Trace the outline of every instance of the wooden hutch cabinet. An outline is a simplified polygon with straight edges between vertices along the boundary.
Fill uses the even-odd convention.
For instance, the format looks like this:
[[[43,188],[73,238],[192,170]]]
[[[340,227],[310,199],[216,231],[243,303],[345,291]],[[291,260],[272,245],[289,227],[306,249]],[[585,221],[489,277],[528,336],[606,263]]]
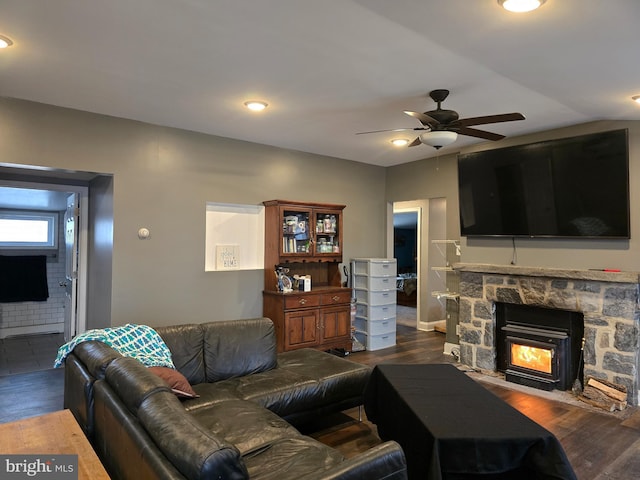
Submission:
[[[351,326],[350,311],[351,289],[341,286],[340,264],[342,260],[342,226],[344,205],[339,205],[274,200],[265,202],[265,271],[263,301],[263,314],[274,322],[279,352],[308,347],[324,350],[337,349],[351,350]],[[311,289],[307,291],[300,290],[293,281],[291,291],[283,291],[276,273],[279,266],[290,280],[297,276],[311,276]]]

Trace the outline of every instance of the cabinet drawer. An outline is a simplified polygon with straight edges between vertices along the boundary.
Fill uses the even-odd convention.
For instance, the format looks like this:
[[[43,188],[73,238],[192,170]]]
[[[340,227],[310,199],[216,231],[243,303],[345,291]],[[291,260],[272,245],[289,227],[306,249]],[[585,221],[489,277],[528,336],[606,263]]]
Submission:
[[[356,304],[356,316],[363,317],[368,320],[380,320],[392,318],[395,318],[396,314],[396,305],[394,304],[389,305],[371,306],[364,304]]]
[[[322,305],[329,305],[350,303],[351,299],[351,291],[345,291],[343,292],[336,292],[323,294],[321,302]]]
[[[396,290],[378,291],[372,291],[357,289],[355,289],[355,294],[357,302],[362,303],[373,306],[377,305],[396,304]]]
[[[361,274],[373,276],[391,276],[395,277],[397,273],[397,264],[395,259],[353,259],[353,273],[360,276]]]
[[[285,296],[284,306],[286,310],[292,309],[308,307],[315,307],[320,305],[320,295],[295,295],[293,296]]]
[[[395,332],[396,330],[396,322],[395,318],[373,321],[368,321],[367,319],[356,317],[354,325],[357,330],[362,331],[370,335],[380,335]]]
[[[355,331],[355,335],[359,342],[363,344],[367,350],[373,351],[393,346],[396,344],[396,334],[395,332],[378,335],[369,335],[364,332]]]
[[[378,277],[363,275],[354,275],[354,288],[359,288],[371,290],[383,290],[396,289],[396,276]]]

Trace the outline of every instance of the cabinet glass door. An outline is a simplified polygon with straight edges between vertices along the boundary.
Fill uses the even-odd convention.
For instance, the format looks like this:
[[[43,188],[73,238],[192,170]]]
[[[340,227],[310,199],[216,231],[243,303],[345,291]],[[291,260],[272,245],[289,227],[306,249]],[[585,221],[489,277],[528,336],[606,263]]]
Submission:
[[[317,211],[315,214],[315,253],[320,255],[329,254],[339,254],[341,251],[340,239],[341,217],[338,211]]]
[[[281,253],[284,255],[308,255],[312,253],[312,233],[310,229],[310,225],[311,211],[307,210],[283,208],[281,217],[282,219],[282,248]]]

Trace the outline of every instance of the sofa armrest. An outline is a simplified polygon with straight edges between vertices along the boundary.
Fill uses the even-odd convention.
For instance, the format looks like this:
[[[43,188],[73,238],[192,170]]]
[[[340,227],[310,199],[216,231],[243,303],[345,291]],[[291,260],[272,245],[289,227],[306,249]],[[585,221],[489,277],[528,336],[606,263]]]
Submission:
[[[93,437],[93,408],[94,404],[93,389],[95,379],[87,370],[84,364],[72,353],[65,358],[64,379],[64,390],[63,407],[71,411],[87,437],[91,440]]]
[[[329,469],[317,473],[317,474],[305,477],[305,480],[360,480],[365,478],[369,480],[407,480],[407,469],[405,457],[400,445],[393,441],[387,441],[370,449],[363,453],[355,457],[348,459]]]
[[[90,375],[97,379],[104,378],[106,367],[115,359],[123,356],[111,347],[102,342],[94,340],[90,340],[78,344],[69,355],[75,355],[84,365]]]

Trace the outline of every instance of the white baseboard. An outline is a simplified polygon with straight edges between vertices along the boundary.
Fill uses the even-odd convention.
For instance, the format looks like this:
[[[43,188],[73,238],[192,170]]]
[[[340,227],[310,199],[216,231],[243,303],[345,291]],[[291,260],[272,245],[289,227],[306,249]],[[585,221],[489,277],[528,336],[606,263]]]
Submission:
[[[436,327],[440,326],[441,327],[445,327],[446,329],[446,320],[438,320],[436,321],[424,322],[420,322],[418,325],[418,329],[424,331],[434,331]]]
[[[6,338],[19,335],[37,334],[54,333],[64,333],[64,323],[59,323],[55,324],[50,324],[30,326],[10,327],[0,328],[0,338]]]

